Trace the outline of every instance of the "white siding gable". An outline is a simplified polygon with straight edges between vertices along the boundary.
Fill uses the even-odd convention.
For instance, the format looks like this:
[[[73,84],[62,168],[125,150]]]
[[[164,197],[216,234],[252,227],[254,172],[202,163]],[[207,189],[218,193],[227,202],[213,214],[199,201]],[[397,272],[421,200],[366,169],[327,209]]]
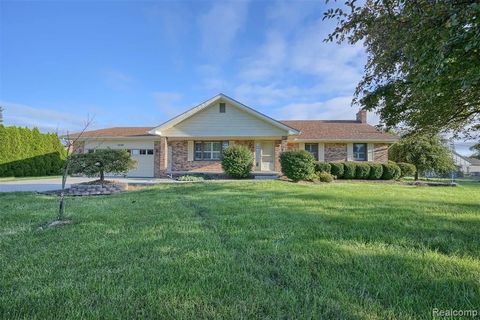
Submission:
[[[163,131],[162,135],[168,137],[241,137],[269,137],[284,136],[288,135],[287,130],[283,130],[229,103],[226,104],[226,113],[219,113],[219,102],[215,102],[210,106],[202,110],[174,126]]]

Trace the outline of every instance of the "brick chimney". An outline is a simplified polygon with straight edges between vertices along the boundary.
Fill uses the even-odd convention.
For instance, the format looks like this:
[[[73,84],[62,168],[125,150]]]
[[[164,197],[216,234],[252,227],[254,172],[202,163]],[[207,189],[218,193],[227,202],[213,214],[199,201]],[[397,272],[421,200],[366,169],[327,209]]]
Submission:
[[[357,112],[356,117],[357,122],[363,123],[367,123],[367,111],[362,109],[361,109]]]

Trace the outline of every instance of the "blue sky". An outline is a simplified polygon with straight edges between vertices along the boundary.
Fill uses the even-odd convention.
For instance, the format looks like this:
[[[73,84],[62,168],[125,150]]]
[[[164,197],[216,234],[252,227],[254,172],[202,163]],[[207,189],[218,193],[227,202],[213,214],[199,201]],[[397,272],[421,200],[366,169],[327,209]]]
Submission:
[[[9,2],[0,1],[0,104],[5,107],[4,117],[6,125],[36,126],[45,131],[78,130],[88,117],[94,117],[94,128],[113,126],[153,126],[221,92],[277,119],[353,119],[358,108],[350,106],[353,91],[361,76],[366,58],[363,46],[357,45],[326,43],[322,41],[333,28],[333,22],[321,20],[326,7],[323,1],[237,1],[233,2],[185,1],[176,2],[102,1]],[[376,123],[378,118],[371,113],[369,122]]]

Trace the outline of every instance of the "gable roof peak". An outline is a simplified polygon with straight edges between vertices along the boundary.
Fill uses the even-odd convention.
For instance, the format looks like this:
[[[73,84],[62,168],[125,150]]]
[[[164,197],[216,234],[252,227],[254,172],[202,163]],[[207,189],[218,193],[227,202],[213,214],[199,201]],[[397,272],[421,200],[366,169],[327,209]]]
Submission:
[[[222,98],[233,105],[272,125],[287,131],[289,135],[290,134],[299,134],[300,132],[296,129],[287,125],[268,116],[226,95],[221,92],[213,97],[203,102],[192,108],[173,118],[153,128],[149,132],[150,134],[157,135],[161,135],[161,132],[172,127],[181,122],[189,118],[208,107],[213,103],[217,101]]]

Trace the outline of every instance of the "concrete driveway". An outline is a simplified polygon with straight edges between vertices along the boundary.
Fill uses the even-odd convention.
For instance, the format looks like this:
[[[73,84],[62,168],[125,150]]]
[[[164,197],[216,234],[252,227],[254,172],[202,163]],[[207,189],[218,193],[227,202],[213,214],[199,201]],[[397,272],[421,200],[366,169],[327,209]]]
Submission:
[[[10,181],[0,181],[0,192],[19,192],[23,191],[32,192],[43,192],[48,191],[57,190],[61,189],[61,177],[56,177],[52,178],[30,179],[21,179]],[[85,182],[95,180],[91,178],[75,177],[69,177],[67,180],[67,188],[71,184]]]
[[[61,177],[54,177],[50,178],[25,179],[25,178],[10,181],[0,181],[0,192],[42,192],[62,189],[61,188]],[[137,184],[142,185],[152,185],[160,183],[177,183],[179,182],[171,179],[147,178],[132,178],[110,177],[106,177],[106,180],[112,180],[133,185]],[[71,184],[75,184],[95,180],[99,178],[72,177],[68,177],[66,188],[69,188]]]

